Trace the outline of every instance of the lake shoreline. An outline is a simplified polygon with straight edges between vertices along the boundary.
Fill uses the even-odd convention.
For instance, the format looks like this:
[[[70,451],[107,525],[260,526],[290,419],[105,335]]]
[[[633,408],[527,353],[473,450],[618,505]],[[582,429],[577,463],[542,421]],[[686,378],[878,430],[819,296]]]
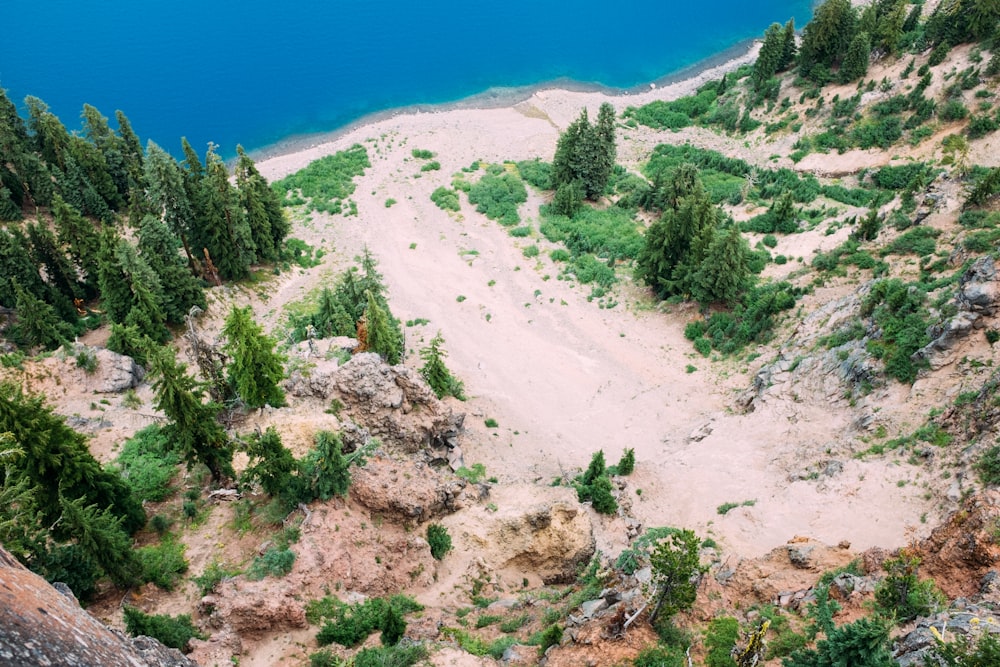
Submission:
[[[436,104],[414,104],[371,113],[345,125],[328,131],[290,136],[274,144],[248,151],[252,159],[261,162],[305,152],[311,152],[318,147],[335,143],[340,139],[363,128],[374,126],[386,120],[403,116],[431,113],[445,113],[458,110],[483,110],[509,108],[529,100],[540,93],[546,94],[597,95],[612,103],[619,111],[627,106],[638,106],[657,99],[675,99],[695,92],[700,85],[746,64],[753,64],[761,43],[758,39],[740,41],[731,47],[682,69],[665,75],[654,81],[625,89],[565,79],[559,79],[521,87],[494,87],[480,93],[455,101]]]

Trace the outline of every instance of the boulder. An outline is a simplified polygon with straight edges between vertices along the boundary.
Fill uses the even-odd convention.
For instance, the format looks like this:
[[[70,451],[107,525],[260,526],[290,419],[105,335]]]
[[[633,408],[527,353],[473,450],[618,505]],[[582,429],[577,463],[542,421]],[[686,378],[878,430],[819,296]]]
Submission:
[[[589,511],[569,497],[568,489],[549,488],[546,492],[555,498],[543,503],[524,507],[508,507],[502,504],[496,512],[485,511],[481,520],[467,527],[473,548],[479,548],[488,569],[510,571],[517,580],[526,575],[538,576],[547,584],[567,583],[574,580],[580,567],[590,561],[595,551],[595,540]]]
[[[339,367],[336,360],[318,362],[307,370],[295,371],[286,382],[285,389],[293,396],[309,396],[326,399],[336,399],[342,405],[338,417],[350,419],[386,444],[408,453],[437,449],[446,450],[455,447],[464,422],[464,413],[456,413],[443,401],[439,400],[420,374],[404,365],[389,366],[375,353],[359,353]]]
[[[277,582],[273,579],[254,582],[240,576],[221,582],[217,588],[217,592],[202,599],[201,605],[204,610],[212,610],[212,616],[243,638],[257,638],[268,632],[303,628],[307,626],[303,602],[299,598],[299,592],[285,582]]]
[[[997,280],[997,271],[993,257],[987,255],[976,260],[960,279],[957,299],[960,309],[982,314],[989,316],[996,313],[998,301],[1000,297],[1000,285]]]
[[[104,667],[198,667],[177,649],[171,649],[148,637],[131,638],[104,625],[81,608],[74,597],[60,592],[40,577],[23,567],[10,553],[0,547],[0,660],[1,665],[100,665]]]
[[[463,502],[460,498],[466,491],[467,485],[465,481],[450,474],[442,475],[425,463],[407,459],[399,461],[382,458],[374,458],[363,467],[351,469],[352,482],[350,492],[352,499],[375,514],[391,517],[404,522],[423,522],[454,511],[467,502],[478,499],[478,490],[469,489],[473,497]]]

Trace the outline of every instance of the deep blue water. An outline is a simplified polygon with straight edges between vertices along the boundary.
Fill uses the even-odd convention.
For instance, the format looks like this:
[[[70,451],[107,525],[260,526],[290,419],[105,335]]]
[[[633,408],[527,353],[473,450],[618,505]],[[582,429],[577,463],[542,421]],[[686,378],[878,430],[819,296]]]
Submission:
[[[8,0],[0,46],[0,85],[19,106],[26,94],[42,98],[71,130],[77,129],[83,103],[92,104],[113,120],[116,108],[124,111],[142,140],[151,139],[177,155],[182,134],[200,151],[212,140],[223,156],[233,156],[237,142],[254,151],[296,135],[331,131],[371,113],[401,106],[452,102],[496,88],[523,87],[560,79],[616,88],[629,88],[657,80],[758,35],[771,23],[794,17],[800,27],[811,17],[811,0],[630,0],[558,2],[551,0],[480,2],[473,0],[377,1],[173,0]]]

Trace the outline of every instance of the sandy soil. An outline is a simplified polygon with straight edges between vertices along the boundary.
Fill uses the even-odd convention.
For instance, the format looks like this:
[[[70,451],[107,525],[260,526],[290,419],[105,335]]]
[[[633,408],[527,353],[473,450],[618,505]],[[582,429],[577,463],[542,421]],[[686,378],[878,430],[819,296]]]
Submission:
[[[832,482],[789,481],[789,474],[806,468],[832,450],[849,450],[856,437],[849,409],[823,397],[792,397],[745,416],[734,412],[734,394],[748,386],[753,364],[709,360],[695,355],[682,329],[697,313],[684,306],[664,314],[643,290],[626,282],[618,291],[618,306],[606,310],[587,300],[589,289],[556,279],[559,269],[547,259],[545,238],[514,239],[463,202],[461,213],[448,215],[429,201],[429,193],[476,159],[491,162],[552,157],[559,132],[586,106],[594,117],[600,103],[610,101],[617,109],[686,94],[722,71],[710,71],[696,79],[638,95],[608,97],[602,94],[544,90],[509,108],[398,115],[354,130],[328,143],[261,162],[258,167],[269,180],[279,178],[322,156],[361,142],[367,149],[373,166],[357,182],[358,217],[316,215],[292,234],[336,249],[327,259],[330,269],[340,269],[367,245],[381,263],[394,313],[402,320],[427,318],[429,325],[407,329],[407,348],[416,350],[439,329],[445,337],[451,369],[465,382],[469,397],[464,448],[467,463],[481,462],[502,481],[550,483],[551,479],[585,466],[593,452],[602,448],[612,463],[626,447],[635,447],[639,464],[629,483],[636,515],[647,525],[689,525],[743,555],[758,555],[800,533],[834,544],[847,539],[857,548],[901,545],[928,530],[919,518],[931,508],[905,467],[850,462]],[[619,160],[634,170],[658,142],[690,141],[714,147],[725,144],[743,157],[765,163],[772,150],[748,147],[699,129],[676,133],[622,128],[619,135]],[[272,325],[280,322],[281,304],[317,286],[319,271],[284,279],[265,307]],[[816,233],[810,247],[804,235],[782,251],[807,260],[818,246],[830,246],[838,240]],[[442,170],[421,173],[413,148],[433,150]],[[601,550],[618,551],[612,532],[598,531]],[[720,517],[716,508],[725,502],[756,501]],[[521,208],[523,217],[536,225],[537,198]],[[538,259],[525,259],[521,249],[534,242],[544,251]],[[688,436],[707,423],[709,434],[698,441]],[[485,428],[484,418],[497,419],[499,428]]]

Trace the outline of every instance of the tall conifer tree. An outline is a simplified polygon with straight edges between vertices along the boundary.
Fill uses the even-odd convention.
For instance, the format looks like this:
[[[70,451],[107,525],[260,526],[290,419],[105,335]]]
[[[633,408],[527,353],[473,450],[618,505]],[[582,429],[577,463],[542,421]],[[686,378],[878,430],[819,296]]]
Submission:
[[[250,307],[238,308],[234,306],[225,320],[223,334],[227,340],[224,348],[231,360],[228,369],[228,380],[244,403],[251,409],[269,405],[279,407],[285,404],[284,392],[279,385],[284,376],[283,357],[275,351],[276,341],[265,334],[260,326],[254,322]]]
[[[245,152],[242,146],[237,146],[238,157],[235,172],[240,201],[245,212],[252,238],[257,249],[257,258],[264,261],[275,261],[279,258],[283,241],[289,230],[289,225],[283,211],[278,197],[258,171],[253,161]]]

